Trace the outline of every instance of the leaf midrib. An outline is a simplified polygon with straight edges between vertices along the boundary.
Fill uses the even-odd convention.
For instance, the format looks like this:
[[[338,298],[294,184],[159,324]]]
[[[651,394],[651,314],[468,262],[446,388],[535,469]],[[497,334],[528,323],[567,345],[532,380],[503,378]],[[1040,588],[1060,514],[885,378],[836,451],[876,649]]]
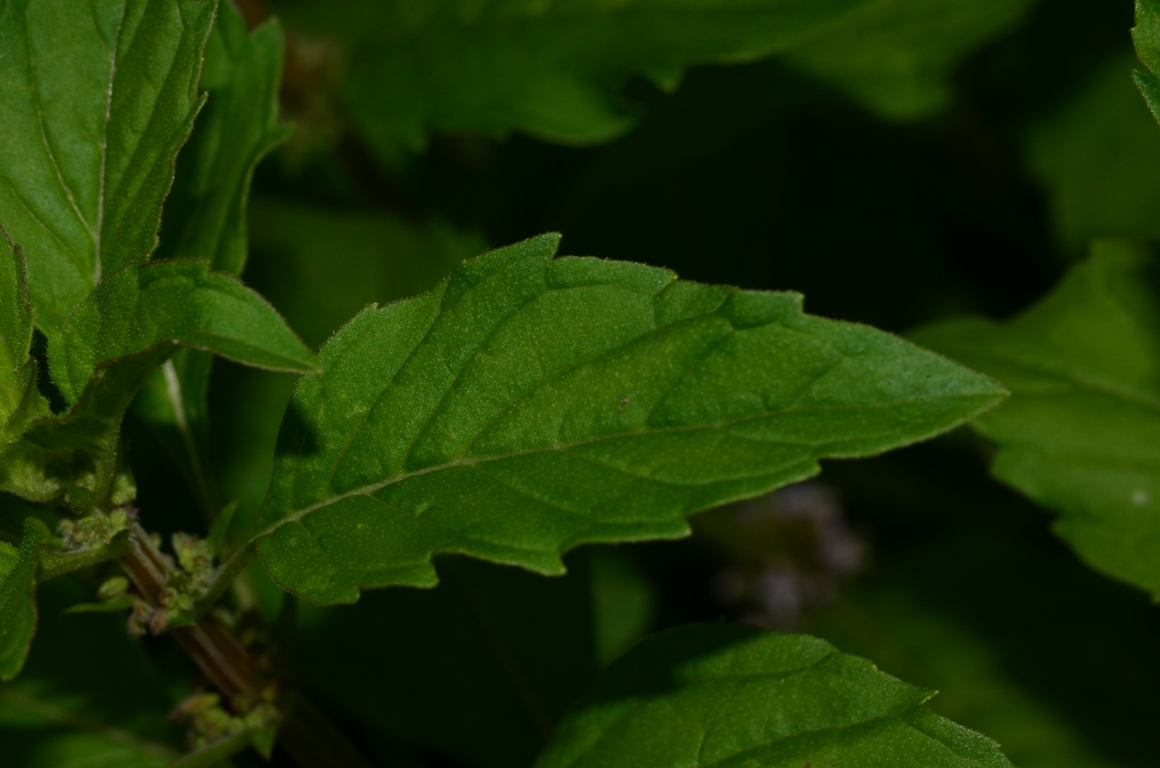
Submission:
[[[459,459],[449,462],[395,475],[382,481],[365,485],[325,499],[283,516],[273,523],[257,532],[238,548],[239,551],[255,541],[271,534],[285,524],[298,521],[310,513],[355,496],[369,496],[384,488],[417,477],[463,466],[470,466],[554,451],[565,451],[578,447],[604,441],[644,435],[671,434],[704,430],[717,430],[778,414],[797,412],[829,412],[891,408],[899,405],[951,399],[985,399],[990,397],[987,393],[956,395],[934,395],[901,399],[861,405],[806,408],[795,407],[772,410],[736,419],[677,427],[639,429],[609,434],[569,443],[560,443],[526,450],[494,455]],[[816,448],[818,444],[796,443],[789,441],[764,441],[787,445],[802,445]]]

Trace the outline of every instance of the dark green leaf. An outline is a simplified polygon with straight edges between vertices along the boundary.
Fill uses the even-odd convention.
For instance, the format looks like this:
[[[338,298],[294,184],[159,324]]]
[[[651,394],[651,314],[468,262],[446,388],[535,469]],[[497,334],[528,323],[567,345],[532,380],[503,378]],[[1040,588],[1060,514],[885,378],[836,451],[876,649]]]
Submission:
[[[906,679],[937,688],[941,692],[928,704],[935,713],[984,732],[1001,743],[1004,753],[1020,768],[1117,768],[1121,765],[1100,754],[1066,713],[1004,669],[1003,649],[944,611],[941,606],[917,599],[905,585],[890,585],[838,605],[824,617],[821,627],[811,630],[843,648],[873,658],[883,669]]]
[[[876,112],[893,119],[913,119],[927,116],[949,105],[951,96],[948,80],[955,66],[971,52],[1014,27],[1037,0],[881,0],[867,5],[787,54],[788,60],[834,84]]]
[[[41,547],[51,537],[46,525],[36,518],[27,518],[24,527],[24,534],[16,561],[0,583],[0,680],[11,680],[21,671],[28,653],[37,624],[36,586]]]
[[[1160,237],[1160,154],[1160,132],[1131,82],[1130,73],[1135,62],[1128,54],[1114,57],[1090,74],[1088,82],[1067,102],[1033,126],[1026,139],[1027,162],[1048,193],[1055,232],[1059,241],[1071,252],[1082,256],[1093,237]]]
[[[683,516],[817,474],[819,458],[867,456],[937,434],[996,404],[1005,394],[994,382],[873,328],[805,316],[798,294],[753,292],[676,281],[672,272],[636,264],[585,258],[553,259],[559,237],[544,236],[467,261],[434,291],[417,298],[362,312],[323,348],[323,375],[302,380],[284,423],[269,496],[254,534],[267,567],[280,585],[315,602],[353,602],[362,587],[435,584],[432,555],[453,551],[549,574],[563,573],[560,554],[583,543],[681,537],[689,531]]]
[[[172,744],[180,742],[180,730],[164,718],[174,703],[140,643],[128,638],[123,617],[103,615],[60,616],[66,606],[86,597],[80,582],[59,579],[41,587],[42,616],[36,644],[19,679],[0,687],[0,743],[4,744],[3,759],[6,765],[35,768],[162,768],[179,754]]]
[[[306,688],[361,723],[389,758],[391,746],[432,751],[477,768],[526,768],[543,746],[552,727],[596,675],[589,553],[581,551],[569,556],[570,573],[562,579],[544,579],[524,571],[463,559],[448,562],[442,583],[435,590],[383,590],[369,593],[355,606],[320,608],[302,604],[293,669]],[[392,695],[388,696],[370,680],[390,680]]]
[[[479,4],[464,0],[419,3],[350,1],[324,4],[290,0],[277,5],[286,20],[335,35],[351,48],[346,90],[354,120],[372,145],[387,159],[422,146],[430,130],[502,133],[515,129],[546,139],[570,143],[602,142],[629,128],[633,118],[616,94],[631,76],[644,75],[665,89],[675,87],[685,67],[698,64],[752,61],[784,49],[869,0],[656,0],[610,3],[593,0],[563,0],[549,3],[519,0]]]
[[[162,203],[172,180],[174,157],[186,139],[201,103],[197,90],[203,48],[216,10],[217,0],[114,0],[79,9],[73,0],[15,0],[0,7],[0,82],[6,83],[0,95],[0,210],[13,239],[24,246],[28,259],[29,291],[41,328],[58,327],[102,277],[146,258],[155,248]]]
[[[1014,393],[1009,403],[975,421],[977,429],[1000,447],[991,471],[998,478],[1061,515],[1053,527],[1093,568],[1160,595],[1160,445],[1160,330],[1155,259],[1142,250],[1114,242],[1097,243],[1090,258],[1074,268],[1046,299],[1005,324],[977,317],[947,322],[915,333],[915,339],[998,378]]]
[[[859,768],[972,768],[1010,766],[993,741],[942,718],[922,706],[933,694],[881,673],[867,660],[842,654],[824,641],[802,635],[783,635],[744,626],[718,625],[684,627],[647,638],[607,669],[593,689],[560,726],[534,768],[635,768],[730,765],[739,768],[798,768],[802,766],[855,765]]]

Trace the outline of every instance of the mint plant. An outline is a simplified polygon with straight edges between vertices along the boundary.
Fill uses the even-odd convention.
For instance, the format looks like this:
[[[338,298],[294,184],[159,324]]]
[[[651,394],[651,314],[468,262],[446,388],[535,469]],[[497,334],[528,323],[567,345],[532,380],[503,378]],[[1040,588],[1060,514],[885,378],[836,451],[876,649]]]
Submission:
[[[60,0],[20,0],[0,6],[0,664],[2,750],[19,766],[377,765],[578,768],[861,766],[976,768],[1068,762],[1112,765],[1050,706],[1003,677],[977,637],[913,597],[950,558],[878,596],[845,589],[872,544],[844,526],[836,491],[771,495],[834,468],[834,487],[943,515],[937,472],[891,474],[915,457],[948,452],[968,472],[988,449],[964,431],[872,464],[851,463],[930,440],[967,424],[994,446],[993,476],[1060,516],[1055,529],[1093,569],[1160,595],[1155,536],[1156,303],[1150,251],[1129,232],[1108,232],[1045,299],[1009,320],[947,318],[953,297],[908,336],[806,312],[802,293],[679,279],[662,250],[621,249],[622,260],[560,254],[562,235],[523,228],[515,211],[498,241],[451,217],[465,187],[480,211],[509,194],[551,197],[538,156],[546,144],[630,146],[671,103],[689,66],[748,62],[750,77],[778,74],[780,110],[864,110],[888,134],[957,110],[959,67],[1034,16],[1032,1],[497,2],[113,0],[82,9]],[[1140,0],[1135,38],[1144,70],[1135,81],[1155,112],[1156,7]],[[698,594],[734,588],[743,568],[745,600],[779,609],[718,622],[725,609],[692,609]],[[952,681],[947,712],[924,680],[941,670]],[[897,308],[886,280],[863,291],[886,312]],[[690,537],[705,549],[622,545]],[[487,158],[514,145],[535,169]],[[975,731],[987,711],[1004,744]],[[498,161],[507,181],[477,169]],[[875,666],[917,676],[915,686]]]

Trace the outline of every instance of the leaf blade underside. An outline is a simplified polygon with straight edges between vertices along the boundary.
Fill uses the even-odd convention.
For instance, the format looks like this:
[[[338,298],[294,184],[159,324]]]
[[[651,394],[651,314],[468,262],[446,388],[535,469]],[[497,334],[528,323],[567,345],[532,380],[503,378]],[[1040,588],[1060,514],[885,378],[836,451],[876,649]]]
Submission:
[[[932,694],[884,674],[864,659],[843,654],[825,641],[803,635],[785,635],[744,626],[716,624],[683,627],[646,638],[609,667],[573,712],[561,723],[534,768],[658,768],[670,766],[758,768],[797,768],[801,766],[856,765],[862,768],[1009,768],[1010,764],[993,741],[938,716],[922,705]]]
[[[684,515],[808,477],[818,471],[818,458],[867,456],[945,431],[1001,400],[1005,393],[994,382],[873,328],[805,316],[798,294],[749,292],[677,281],[671,272],[636,264],[581,258],[553,259],[559,237],[546,235],[469,260],[429,294],[361,313],[323,348],[323,374],[301,381],[281,430],[270,492],[252,536],[267,567],[283,587],[318,603],[353,602],[361,587],[435,584],[432,555],[455,551],[548,574],[562,573],[561,553],[582,543],[672,538],[688,533]]]

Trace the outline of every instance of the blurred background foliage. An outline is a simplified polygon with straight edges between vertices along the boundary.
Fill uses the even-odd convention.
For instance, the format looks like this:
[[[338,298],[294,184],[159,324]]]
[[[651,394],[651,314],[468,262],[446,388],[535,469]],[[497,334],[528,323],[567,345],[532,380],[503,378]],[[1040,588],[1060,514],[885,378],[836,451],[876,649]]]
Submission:
[[[498,118],[488,130],[440,130],[383,135],[391,119],[354,100],[390,71],[374,69],[374,14],[414,3],[241,3],[252,23],[274,10],[289,33],[282,113],[298,125],[297,134],[258,168],[249,218],[251,252],[245,280],[271,299],[311,345],[319,345],[358,309],[425,291],[462,258],[548,230],[564,232],[564,252],[660,264],[694,280],[805,293],[808,311],[896,331],[966,311],[1005,317],[1039,299],[1095,235],[1160,238],[1160,134],[1131,82],[1131,0],[881,0],[796,48],[748,63],[633,76],[600,112],[624,117],[607,136],[594,129],[561,145],[530,137],[551,131]],[[1049,515],[987,477],[987,447],[962,431],[926,445],[857,463],[830,462],[819,481],[743,507],[706,513],[689,541],[574,551],[568,576],[556,580],[455,558],[439,562],[444,583],[430,591],[396,589],[367,593],[355,607],[298,607],[290,672],[371,755],[396,766],[526,767],[553,723],[598,670],[644,633],[689,621],[739,620],[821,635],[906,679],[941,691],[932,707],[999,740],[1012,761],[1023,768],[1154,766],[1155,691],[1160,689],[1160,617],[1143,593],[1096,575],[1048,532]],[[241,501],[239,521],[255,514],[265,490],[278,423],[294,381],[224,363],[214,367],[211,450],[221,496]],[[198,530],[196,502],[147,427],[127,426],[144,509],[165,507],[174,529]],[[50,656],[53,633],[84,629],[107,655],[124,653],[113,617],[57,615],[48,608],[27,678]],[[128,695],[176,701],[184,691],[179,663],[163,643],[146,641],[154,667]],[[269,619],[290,609],[258,566],[252,574]],[[10,529],[24,514],[7,498],[0,525]],[[57,715],[72,719],[84,704],[69,700]]]

